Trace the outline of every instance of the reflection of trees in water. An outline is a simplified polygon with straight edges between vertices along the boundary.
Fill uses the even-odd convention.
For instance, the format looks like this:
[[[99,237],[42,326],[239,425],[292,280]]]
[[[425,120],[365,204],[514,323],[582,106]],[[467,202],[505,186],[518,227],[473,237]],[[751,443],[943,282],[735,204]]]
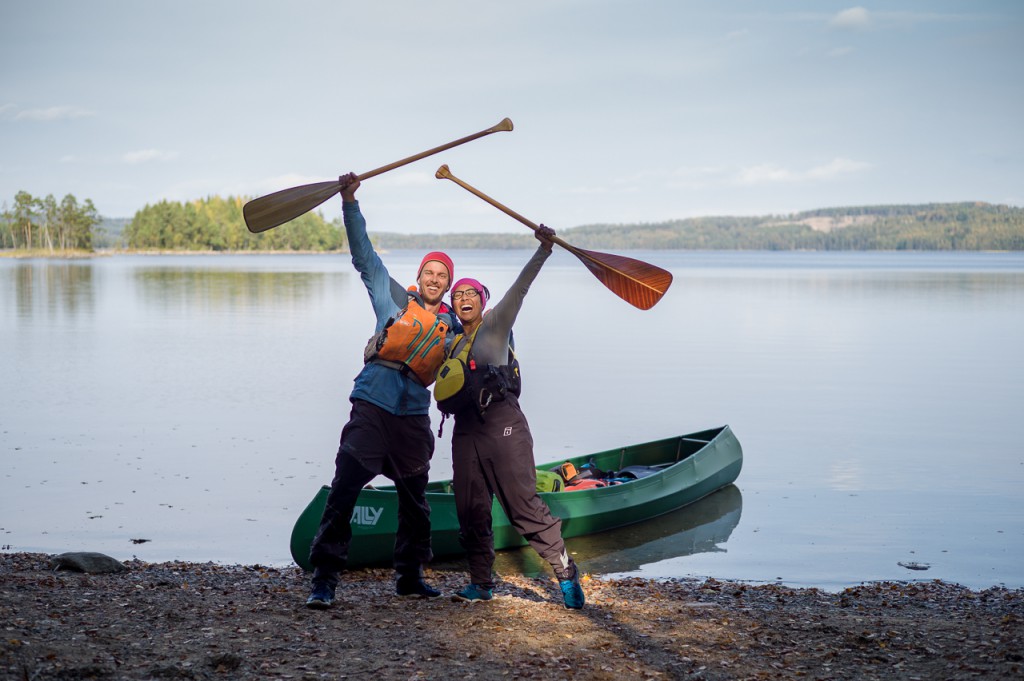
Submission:
[[[807,269],[754,270],[741,276],[704,277],[695,275],[692,281],[687,280],[687,286],[692,290],[703,288],[720,292],[731,290],[744,291],[755,285],[767,295],[805,295],[813,293],[829,300],[888,298],[895,296],[925,298],[941,296],[945,299],[960,298],[968,301],[993,299],[997,300],[1007,296],[1019,297],[1024,284],[1024,274],[1017,272],[958,272],[945,270],[897,271],[858,269],[852,264],[849,272],[843,272],[834,266],[819,270]]]
[[[350,273],[254,271],[183,268],[143,268],[133,272],[141,296],[147,305],[169,308],[185,307],[201,309],[248,308],[289,309],[305,307],[322,296],[327,285],[341,287],[349,285]]]
[[[722,551],[719,545],[725,543],[738,525],[742,510],[742,493],[734,484],[728,486],[694,503],[653,519],[613,530],[566,540],[567,549],[586,572],[597,574],[634,571],[645,565],[672,558],[700,553]],[[499,573],[534,575],[547,575],[551,569],[531,548],[497,551],[495,570]]]
[[[13,291],[19,316],[30,316],[44,313],[49,316],[74,315],[81,313],[92,313],[95,305],[95,286],[93,266],[86,262],[45,262],[20,262],[9,271],[11,282],[0,287],[4,291]]]

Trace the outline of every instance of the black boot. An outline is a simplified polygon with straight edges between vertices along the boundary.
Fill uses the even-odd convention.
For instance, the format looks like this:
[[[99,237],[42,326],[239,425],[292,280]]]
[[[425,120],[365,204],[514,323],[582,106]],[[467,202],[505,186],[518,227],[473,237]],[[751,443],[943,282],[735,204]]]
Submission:
[[[421,575],[417,573],[408,575],[399,575],[396,581],[396,593],[399,597],[408,598],[434,598],[441,595],[440,591],[432,588],[424,582]]]
[[[311,592],[305,603],[306,607],[313,609],[325,609],[330,608],[333,604],[335,596],[335,592],[338,581],[337,573],[317,568],[313,574]]]

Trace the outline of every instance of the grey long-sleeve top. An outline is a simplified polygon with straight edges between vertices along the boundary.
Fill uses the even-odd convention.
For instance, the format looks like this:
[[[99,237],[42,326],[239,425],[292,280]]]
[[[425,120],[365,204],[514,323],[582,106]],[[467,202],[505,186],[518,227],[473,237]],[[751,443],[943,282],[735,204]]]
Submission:
[[[551,252],[540,246],[526,264],[514,283],[499,302],[484,316],[472,346],[472,354],[478,365],[488,365],[502,366],[508,364],[508,350],[511,331],[530,286]]]

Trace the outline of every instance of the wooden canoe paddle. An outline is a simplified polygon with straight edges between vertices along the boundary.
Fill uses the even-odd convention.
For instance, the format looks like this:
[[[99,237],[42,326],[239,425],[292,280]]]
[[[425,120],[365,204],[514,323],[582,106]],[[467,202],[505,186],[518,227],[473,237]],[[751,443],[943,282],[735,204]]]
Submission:
[[[591,251],[575,247],[556,236],[551,239],[574,255],[610,290],[625,301],[642,310],[650,309],[659,301],[669,287],[673,279],[671,273],[648,263],[622,256]],[[451,174],[447,165],[442,165],[435,173],[436,178],[450,180],[534,230],[538,230],[539,226]]]
[[[243,216],[249,230],[254,233],[261,233],[291,220],[315,208],[339,192],[341,188],[339,180],[303,185],[279,191],[247,202],[243,207]],[[367,179],[440,152],[466,143],[495,132],[513,130],[513,123],[508,117],[497,124],[487,129],[358,175],[360,181]]]

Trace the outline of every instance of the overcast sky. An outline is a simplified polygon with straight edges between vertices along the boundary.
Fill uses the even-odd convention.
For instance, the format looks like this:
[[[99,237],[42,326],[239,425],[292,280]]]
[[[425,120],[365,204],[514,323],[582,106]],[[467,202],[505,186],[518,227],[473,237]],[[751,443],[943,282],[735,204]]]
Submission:
[[[824,207],[975,200],[1024,206],[1024,2],[1005,0],[897,0],[861,5],[825,0],[691,0],[343,1],[196,1],[26,0],[0,3],[0,203],[9,205],[19,189],[38,196],[90,198],[105,217],[129,217],[148,204],[221,195],[259,196],[279,189],[366,171],[511,119],[516,127],[366,181],[358,193],[371,229],[405,232],[518,231],[522,226],[451,182],[433,179],[436,168],[446,162],[455,175],[527,217],[558,229],[593,223],[639,223],[697,216],[781,214]],[[340,214],[340,197],[321,208],[328,220]]]

